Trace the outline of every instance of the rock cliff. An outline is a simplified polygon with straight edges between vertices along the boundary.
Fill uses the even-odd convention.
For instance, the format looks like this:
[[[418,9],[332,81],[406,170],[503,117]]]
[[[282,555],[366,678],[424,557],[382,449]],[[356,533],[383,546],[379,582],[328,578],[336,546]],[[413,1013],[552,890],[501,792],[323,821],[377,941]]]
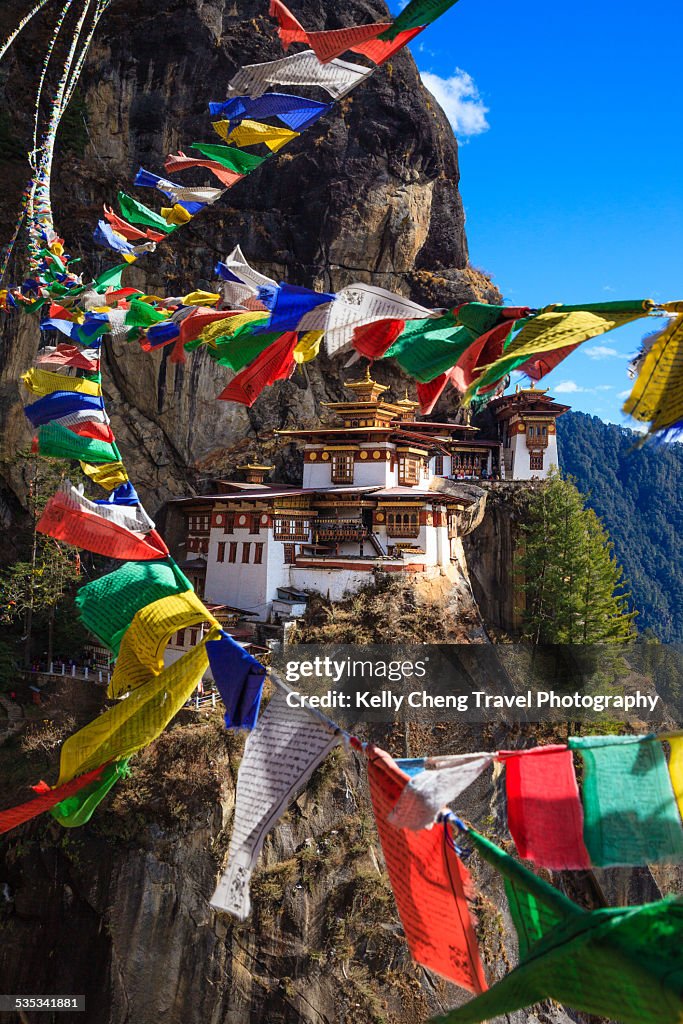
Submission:
[[[435,306],[477,298],[495,299],[498,293],[488,280],[469,267],[460,194],[457,145],[444,114],[421,83],[412,57],[404,50],[278,156],[258,170],[129,272],[129,284],[178,295],[211,280],[213,264],[239,242],[254,265],[277,278],[314,288],[336,289],[356,279],[371,282]],[[226,84],[240,65],[281,57],[282,51],[264,0],[156,0],[114,0],[101,25],[59,144],[55,177],[56,219],[71,248],[95,274],[117,261],[93,246],[91,235],[103,202],[114,202],[118,188],[128,188],[139,165],[161,174],[166,154],[212,136],[207,107],[209,100],[224,98]],[[342,358],[331,365],[323,357],[262,397],[251,410],[215,401],[226,374],[198,352],[182,367],[169,364],[166,351],[149,356],[133,345],[106,345],[106,396],[121,450],[152,511],[169,495],[183,493],[195,463],[238,443],[258,456],[264,435],[276,427],[313,422],[322,401],[339,397]],[[0,225],[8,236],[26,167],[17,159],[30,140],[30,93],[42,37],[36,29],[17,47],[0,86],[10,116],[0,126],[12,139],[2,159],[9,185],[0,202]],[[15,322],[4,324],[0,377],[0,424],[5,439],[3,476],[10,492],[22,498],[24,489],[10,455],[28,436],[18,406],[17,377],[37,348],[35,325]],[[355,0],[340,8],[326,0],[302,0],[291,7],[307,28],[320,29],[387,18],[383,0]],[[401,382],[397,371],[383,367],[379,374],[398,388]],[[12,22],[11,12],[0,13],[0,30]],[[203,182],[201,170],[187,180]]]

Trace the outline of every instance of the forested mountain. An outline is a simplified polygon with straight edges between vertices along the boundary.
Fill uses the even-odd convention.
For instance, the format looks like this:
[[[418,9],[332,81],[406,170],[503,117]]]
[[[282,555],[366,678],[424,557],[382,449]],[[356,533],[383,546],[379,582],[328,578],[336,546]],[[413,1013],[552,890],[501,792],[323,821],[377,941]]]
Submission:
[[[630,583],[633,605],[640,613],[635,623],[641,633],[648,628],[663,642],[683,642],[683,507],[681,501],[683,478],[683,443],[651,445],[637,449],[638,434],[583,413],[571,412],[558,419],[558,436],[561,468],[564,474],[575,477],[577,485],[588,497],[588,503],[602,519],[614,543],[616,555]]]

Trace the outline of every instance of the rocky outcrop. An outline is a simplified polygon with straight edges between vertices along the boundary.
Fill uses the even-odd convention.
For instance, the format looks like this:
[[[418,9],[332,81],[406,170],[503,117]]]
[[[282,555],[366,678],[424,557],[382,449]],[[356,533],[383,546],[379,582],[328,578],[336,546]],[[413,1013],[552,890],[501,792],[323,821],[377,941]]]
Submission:
[[[410,53],[399,54],[300,138],[232,190],[224,201],[200,215],[155,254],[130,269],[128,282],[147,290],[179,295],[211,281],[213,264],[238,242],[258,268],[280,279],[315,288],[336,289],[356,279],[374,283],[434,306],[499,296],[490,282],[468,265],[456,141],[443,113],[422,85]],[[240,65],[281,57],[282,51],[264,0],[245,0],[237,6],[224,0],[116,0],[103,18],[83,76],[81,92],[59,145],[55,183],[55,216],[73,251],[94,274],[116,261],[94,247],[91,236],[103,201],[113,202],[118,188],[128,188],[139,165],[161,173],[166,154],[212,136],[207,101],[224,97],[226,84]],[[318,417],[321,401],[338,399],[343,360],[319,359],[261,397],[252,409],[214,401],[228,374],[197,352],[184,367],[169,364],[167,350],[150,356],[124,343],[106,346],[106,396],[122,453],[151,510],[185,489],[195,463],[247,439],[252,456],[261,456],[261,438],[274,428],[312,422]],[[10,492],[23,498],[23,482],[7,460],[29,436],[20,412],[17,379],[38,345],[33,322],[4,324],[0,374],[0,426],[5,440],[3,476]],[[16,145],[5,153],[19,153],[30,137],[30,91],[42,38],[36,30],[16,48],[6,79],[0,82]],[[356,0],[341,7],[322,0],[302,0],[291,5],[306,27],[320,29],[387,18],[383,0]],[[0,224],[8,235],[18,197],[21,163],[5,160],[10,185],[0,201]],[[395,367],[382,367],[377,376],[398,388],[402,382]],[[203,182],[203,171],[187,175],[188,181]],[[11,19],[2,12],[0,28]]]

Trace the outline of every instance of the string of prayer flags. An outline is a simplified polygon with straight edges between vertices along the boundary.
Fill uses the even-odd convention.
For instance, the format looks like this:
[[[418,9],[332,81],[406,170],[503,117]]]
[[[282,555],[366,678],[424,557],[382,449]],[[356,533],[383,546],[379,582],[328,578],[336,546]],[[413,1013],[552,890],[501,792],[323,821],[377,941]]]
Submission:
[[[470,753],[422,759],[424,769],[405,785],[395,806],[388,817],[388,822],[398,828],[416,831],[430,827],[436,820],[441,811],[465,791],[493,762],[493,755],[488,753]]]
[[[471,397],[471,393],[496,383],[539,353],[569,348],[643,317],[655,306],[652,300],[640,300],[580,306],[557,306],[543,311],[530,319],[508,342],[502,355],[475,380],[466,396],[466,400]]]
[[[271,344],[236,376],[224,390],[217,396],[219,400],[232,401],[249,406],[253,405],[265,387],[273,384],[278,380],[287,379],[295,367],[294,351],[298,343],[298,336],[295,331],[281,335],[279,340]]]
[[[184,153],[180,152],[175,155],[168,155],[163,168],[169,173],[179,172],[184,170],[200,168],[209,170],[227,190],[243,179],[244,175],[231,170],[214,160],[188,158]]]
[[[212,676],[225,707],[224,718],[226,729],[240,729],[251,730],[256,727],[266,672],[264,666],[228,634],[222,631],[220,639],[210,641],[206,646]]]
[[[650,423],[650,433],[667,430],[683,425],[683,302],[665,303],[662,309],[674,315],[662,332],[653,339],[646,339],[647,348],[631,393],[624,404],[623,411],[641,422]]]
[[[663,749],[660,742],[653,738],[626,736],[569,737],[569,748],[580,752],[584,763],[582,793],[584,812],[584,839],[593,864],[601,867],[679,861],[683,859],[683,829]]]
[[[521,857],[553,870],[586,870],[592,865],[583,840],[583,815],[574,768],[572,751],[565,746],[549,745],[518,751],[500,751],[496,757],[506,765],[506,784],[508,827]]]
[[[101,765],[89,772],[54,788],[50,788],[44,783],[32,788],[39,792],[37,797],[15,807],[0,811],[0,834],[10,831],[20,825],[49,810],[62,801],[67,799],[99,779],[103,772],[105,766]]]
[[[114,444],[87,437],[82,437],[60,423],[54,421],[39,426],[37,434],[37,451],[45,457],[51,457],[61,459],[71,459],[96,463],[117,462],[120,458]]]
[[[75,600],[83,625],[117,655],[123,635],[137,612],[145,606],[164,597],[192,590],[190,582],[171,558],[161,561],[130,561],[112,572],[79,588]]]
[[[549,998],[573,1009],[628,1024],[676,1024],[683,1012],[683,981],[680,968],[680,950],[683,937],[683,901],[672,896],[645,906],[584,911],[524,868],[471,828],[467,833],[480,855],[504,875],[514,922],[520,937],[520,964],[482,995],[443,1016],[432,1019],[433,1024],[474,1024],[502,1017]]]
[[[264,162],[268,157],[249,153],[234,147],[197,142],[192,144],[192,148],[197,150],[204,156],[241,175],[246,175]]]
[[[226,101],[209,103],[209,109],[212,116],[225,118],[231,125],[246,119],[259,121],[269,117],[277,117],[285,127],[297,132],[303,131],[325,114],[331,111],[333,105],[294,95],[273,92],[269,92],[255,99],[245,96],[232,97]]]
[[[102,507],[88,500],[67,482],[49,500],[36,526],[38,531],[70,544],[77,548],[115,559],[139,561],[161,559],[169,555],[167,546],[155,530],[148,527],[133,529],[124,523],[141,524],[142,517],[135,514],[132,510]]]
[[[50,810],[50,814],[64,827],[70,828],[79,827],[88,822],[95,811],[119,779],[127,777],[130,773],[128,757],[108,765],[103,769],[101,776],[74,794],[62,800]]]
[[[108,690],[108,697],[119,698],[146,682],[150,677],[159,675],[164,668],[164,654],[170,638],[180,630],[206,622],[214,627],[218,627],[218,623],[193,590],[188,590],[179,594],[172,594],[149,603],[136,612],[128,628],[123,635]]]
[[[298,132],[285,128],[245,119],[233,128],[228,120],[214,121],[212,126],[218,135],[230,144],[240,147],[247,147],[260,144],[265,144],[271,152],[276,153],[291,141],[299,136]]]
[[[231,80],[228,87],[230,92],[247,95],[253,99],[259,98],[272,86],[316,86],[324,90],[335,99],[341,99],[370,75],[374,69],[345,62],[335,58],[327,64],[321,64],[313,50],[306,50],[288,57],[270,62],[243,66]]]
[[[275,825],[297,793],[303,788],[315,769],[339,741],[339,734],[332,725],[303,708],[290,708],[287,703],[287,691],[279,686],[247,739],[238,775],[234,819],[227,864],[210,902],[214,909],[227,912],[243,921],[250,914],[249,882],[267,834]]]
[[[388,754],[373,745],[366,748],[371,799],[384,858],[411,956],[419,963],[445,978],[474,993],[482,993],[487,987],[467,902],[472,885],[469,873],[448,840],[445,828],[434,828],[413,832],[390,823],[389,817],[410,779]]]
[[[120,701],[66,740],[61,748],[59,785],[88,770],[95,764],[128,757],[149,744],[160,734],[189,698],[198,685],[209,665],[204,641],[159,674],[131,692],[126,699]],[[207,636],[213,639],[216,630]]]

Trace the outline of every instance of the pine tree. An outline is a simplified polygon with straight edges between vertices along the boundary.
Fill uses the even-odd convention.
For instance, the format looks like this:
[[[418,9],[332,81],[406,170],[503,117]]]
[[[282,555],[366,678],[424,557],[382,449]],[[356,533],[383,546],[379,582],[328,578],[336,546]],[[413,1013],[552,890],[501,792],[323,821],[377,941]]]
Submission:
[[[612,545],[600,521],[593,511],[585,508],[585,500],[571,481],[563,480],[559,474],[553,474],[531,496],[528,515],[523,530],[525,535],[524,550],[520,562],[524,577],[523,589],[526,597],[524,633],[534,643],[590,643],[625,640],[633,634],[632,615],[627,608],[628,595],[623,592],[622,570],[614,558]]]

